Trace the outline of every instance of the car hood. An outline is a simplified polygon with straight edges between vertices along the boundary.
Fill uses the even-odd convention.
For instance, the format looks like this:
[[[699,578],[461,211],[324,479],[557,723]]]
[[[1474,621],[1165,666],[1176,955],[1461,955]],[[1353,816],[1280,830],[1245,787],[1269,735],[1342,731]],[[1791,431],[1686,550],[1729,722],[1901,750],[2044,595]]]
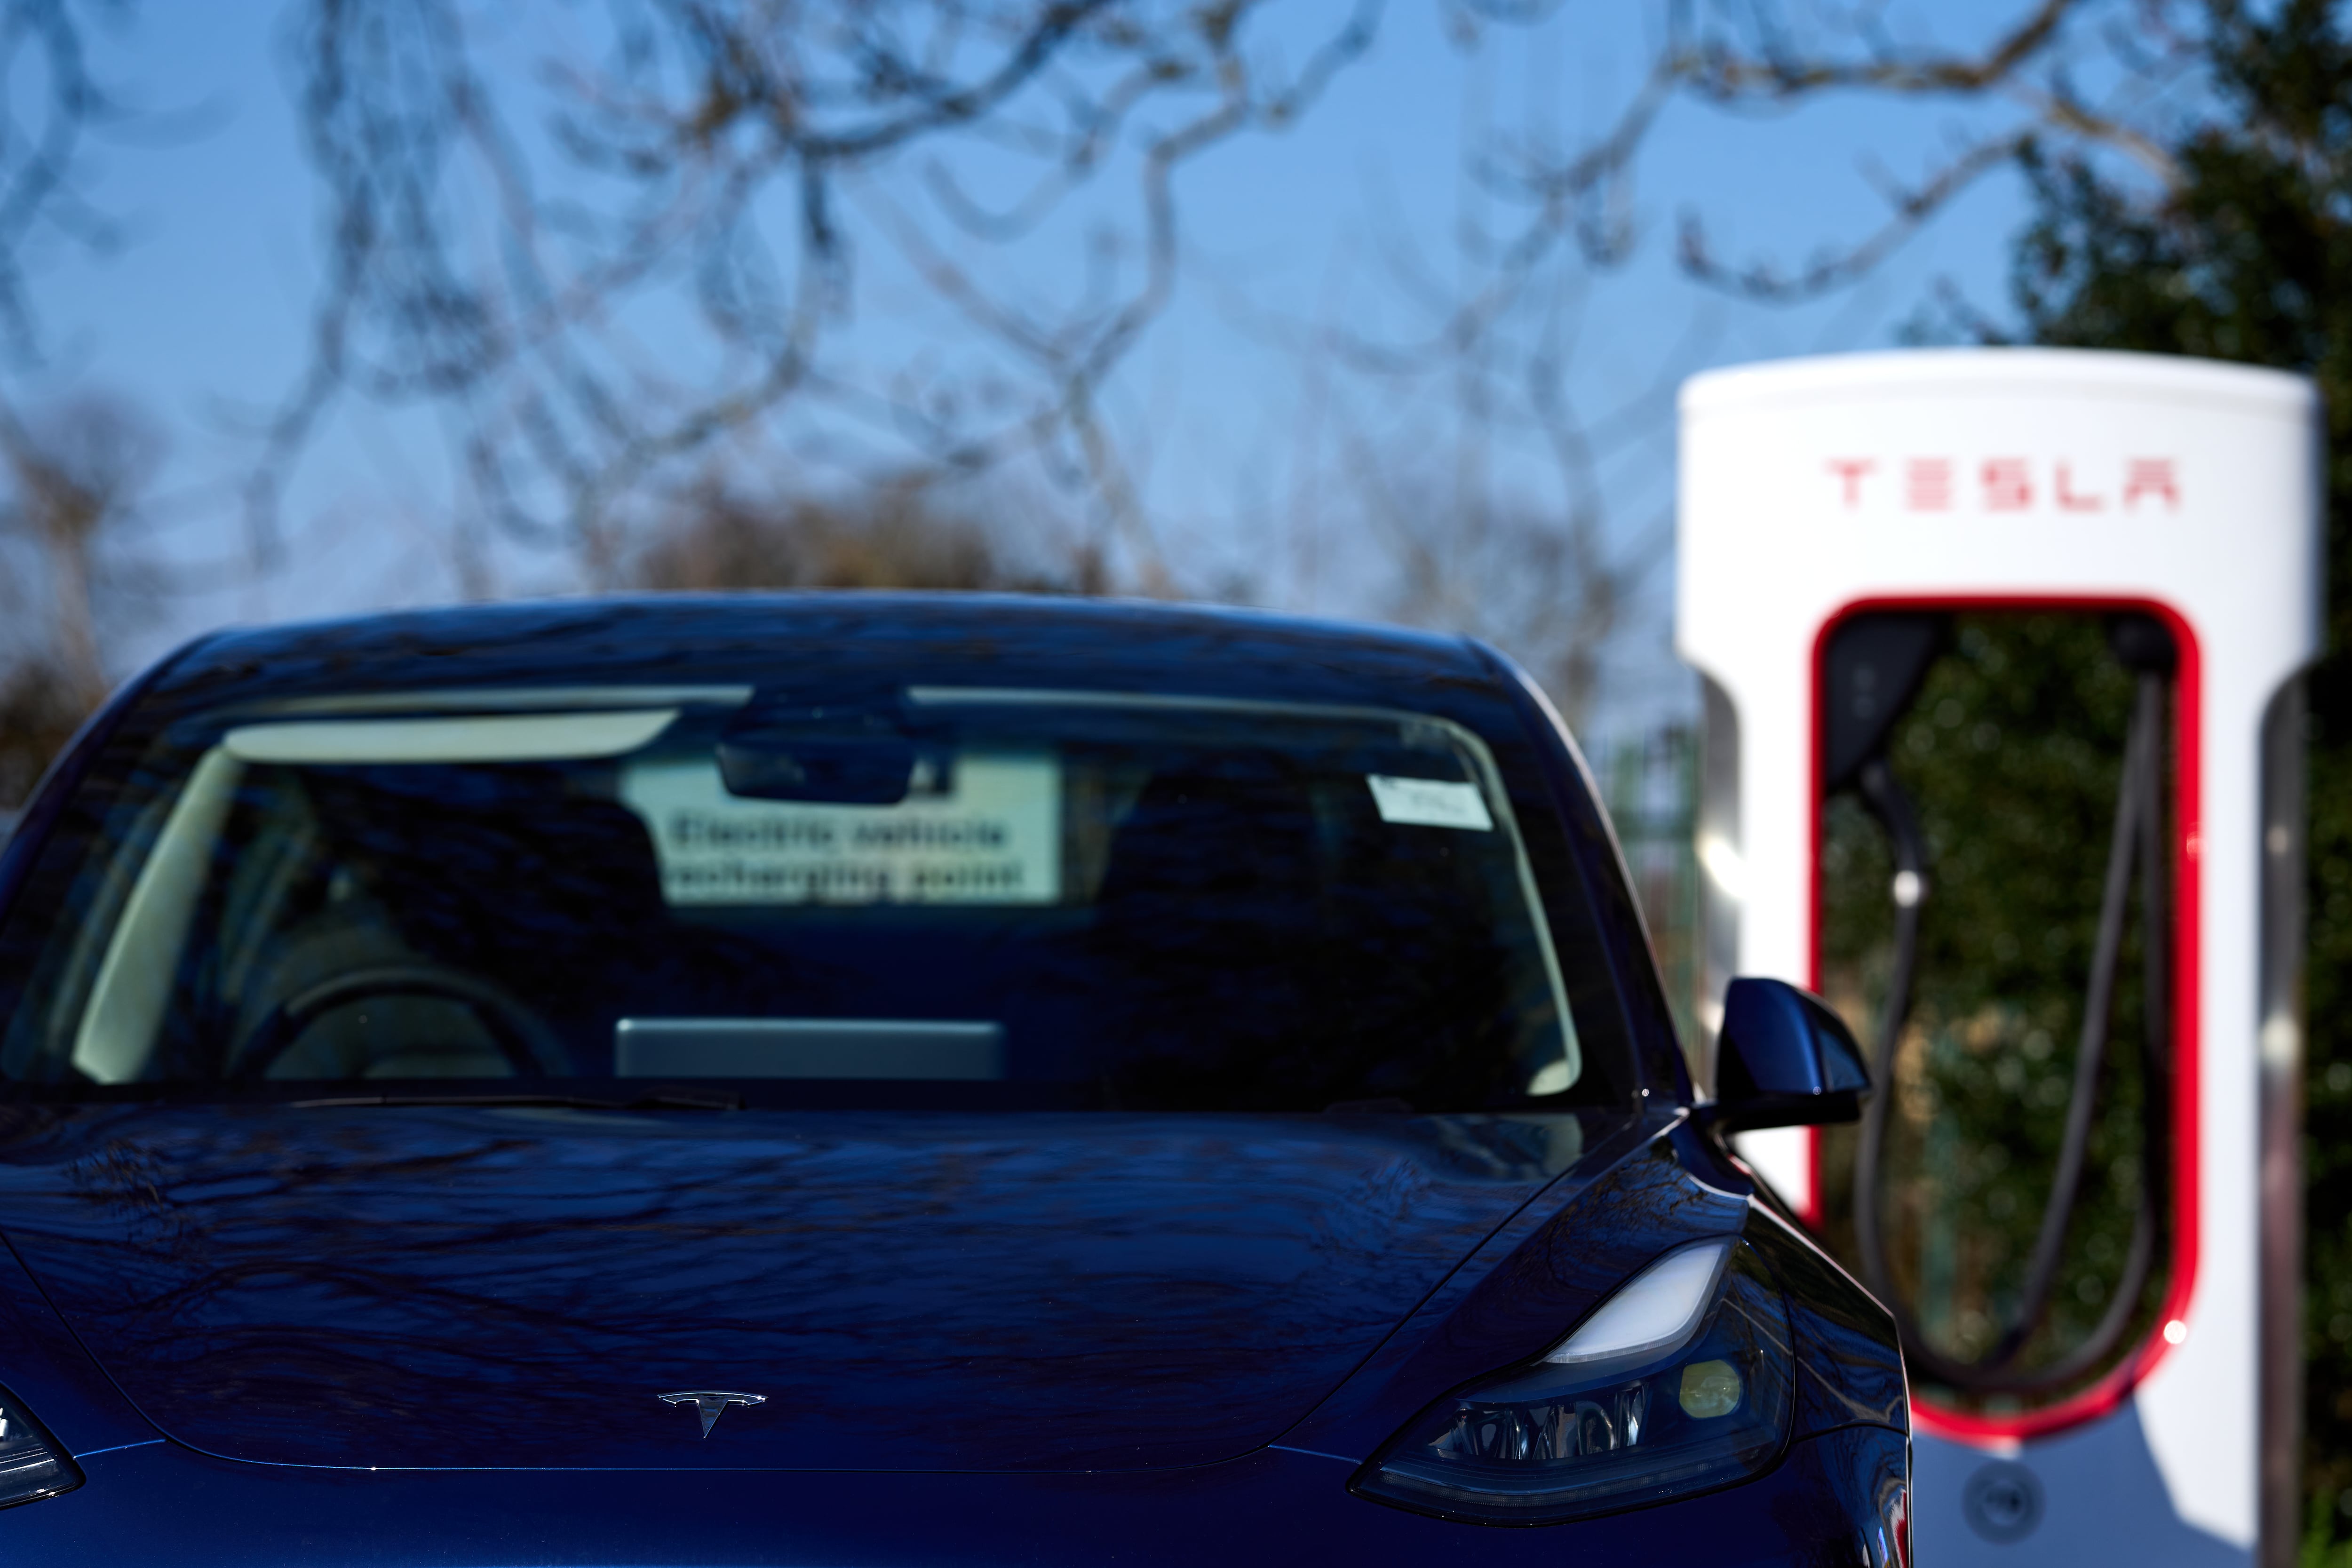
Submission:
[[[224,1458],[368,1467],[747,1467],[917,1469],[1143,1468],[1213,1462],[1272,1441],[1324,1397],[1486,1236],[1574,1161],[1588,1133],[1576,1119],[724,1112],[610,1113],[548,1109],[153,1106],[10,1114],[0,1131],[0,1209],[8,1240],[98,1361],[149,1418],[175,1439]],[[657,1396],[696,1391],[759,1394],[762,1404],[730,1405],[706,1439],[695,1410]]]

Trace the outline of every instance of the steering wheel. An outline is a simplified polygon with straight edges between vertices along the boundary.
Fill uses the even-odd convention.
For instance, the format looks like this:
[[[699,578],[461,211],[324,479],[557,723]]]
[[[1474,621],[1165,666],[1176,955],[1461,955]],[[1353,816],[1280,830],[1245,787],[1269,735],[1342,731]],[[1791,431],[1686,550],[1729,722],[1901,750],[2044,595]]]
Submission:
[[[234,1079],[260,1079],[313,1021],[335,1008],[376,995],[439,996],[465,1005],[520,1076],[544,1074],[553,1055],[545,1026],[534,1014],[497,987],[458,972],[420,965],[383,965],[349,971],[275,1004],[232,1056]]]

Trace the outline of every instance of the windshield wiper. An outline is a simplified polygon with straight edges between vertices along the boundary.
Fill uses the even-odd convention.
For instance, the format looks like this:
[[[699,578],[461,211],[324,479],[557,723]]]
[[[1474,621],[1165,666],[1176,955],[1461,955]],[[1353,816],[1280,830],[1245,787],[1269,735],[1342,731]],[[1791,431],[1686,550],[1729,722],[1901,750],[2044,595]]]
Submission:
[[[746,1102],[742,1095],[723,1091],[702,1092],[662,1090],[620,1099],[552,1093],[501,1093],[481,1094],[430,1093],[367,1095],[302,1100],[289,1102],[294,1109],[328,1109],[384,1107],[545,1107],[614,1110],[730,1110],[744,1109]]]

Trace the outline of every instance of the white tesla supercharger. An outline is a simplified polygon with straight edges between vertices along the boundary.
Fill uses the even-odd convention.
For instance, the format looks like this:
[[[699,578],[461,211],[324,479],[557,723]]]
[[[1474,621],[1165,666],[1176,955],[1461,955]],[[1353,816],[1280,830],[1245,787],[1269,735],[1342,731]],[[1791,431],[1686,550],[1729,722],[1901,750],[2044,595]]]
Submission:
[[[1843,1010],[1895,1079],[1826,1183],[1821,1133],[1794,1129],[1746,1135],[1742,1152],[1805,1215],[1842,1215],[1854,1266],[1906,1319],[1915,1395],[1915,1536],[1927,1563],[2292,1563],[2298,1535],[2301,676],[2320,641],[2319,405],[2310,384],[2283,374],[2187,360],[2089,352],[1996,349],[1861,354],[1761,364],[1699,375],[1682,393],[1677,647],[1704,678],[1706,754],[1700,833],[1709,997],[1736,972],[1825,987],[1824,831],[1833,805],[1882,837],[1882,908],[1840,917],[1886,932]],[[1923,823],[1905,783],[1965,704],[1937,690],[2000,698],[2000,650],[2025,637],[2064,690],[2114,692],[2113,711],[2083,716],[2076,742],[2116,780],[2107,827],[2045,841],[2095,867],[2071,952],[2088,953],[2081,1001],[2064,1029],[2009,1047],[1997,996],[1965,1018],[1935,1016],[1934,999],[1969,984],[1935,955],[1970,935],[1939,924],[1939,883],[1977,863]],[[2016,1162],[2049,1156],[2032,1268],[2011,1266],[1999,1289],[1958,1301],[1980,1216],[1923,1176],[1900,1192],[1869,1186],[1941,1133],[1933,1061],[2018,1087]],[[2087,1240],[2067,1206],[2107,1177],[2083,1152],[2116,1163],[2129,1143],[2146,1173],[2127,1245]],[[2006,742],[1986,720],[1945,737],[1949,754],[1997,764]],[[2135,1144],[2113,1109],[2072,1110],[2128,1079],[2143,1133]],[[1939,1230],[1907,1252],[1922,1207],[1949,1202]],[[2105,1049],[2105,1066],[2064,1076],[2087,1047]],[[2105,1273],[2066,1253],[2102,1244]],[[2091,1280],[2051,1305],[2070,1268]],[[2120,1305],[2094,1311],[2105,1280]]]

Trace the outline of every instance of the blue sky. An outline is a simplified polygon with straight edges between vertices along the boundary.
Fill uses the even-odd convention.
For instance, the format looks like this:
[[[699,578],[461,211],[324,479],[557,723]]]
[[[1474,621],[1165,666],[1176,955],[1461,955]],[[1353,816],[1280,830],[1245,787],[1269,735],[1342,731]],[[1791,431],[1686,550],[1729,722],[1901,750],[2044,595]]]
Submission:
[[[1402,466],[1459,447],[1445,390],[1354,374],[1301,348],[1322,332],[1400,342],[1419,324],[1397,282],[1396,255],[1415,252],[1439,282],[1461,276],[1451,237],[1462,222],[1502,217],[1465,185],[1465,142],[1540,121],[1570,143],[1606,124],[1633,84],[1656,13],[1633,4],[1566,4],[1539,29],[1489,28],[1475,48],[1445,37],[1433,0],[1395,0],[1374,46],[1290,132],[1221,147],[1181,176],[1188,257],[1179,298],[1116,379],[1106,405],[1165,546],[1196,586],[1237,584],[1263,601],[1332,614],[1381,614],[1389,604],[1349,507],[1316,500],[1347,465],[1329,431],[1334,417]],[[306,357],[324,219],[288,96],[282,4],[211,0],[143,8],[100,56],[129,98],[161,110],[194,110],[192,134],[120,136],[93,146],[88,185],[125,238],[103,258],[48,246],[37,256],[32,290],[48,337],[48,365],[17,383],[32,402],[100,386],[142,404],[169,433],[172,457],[154,514],[173,555],[234,568],[241,544],[235,499],[257,419],[293,385]],[[1774,118],[1735,120],[1685,104],[1670,110],[1644,150],[1633,212],[1644,239],[1623,268],[1580,280],[1567,388],[1587,416],[1624,410],[1602,489],[1615,537],[1650,539],[1671,501],[1671,386],[1710,364],[1886,345],[1943,277],[1989,308],[2004,303],[2008,243],[2024,215],[2013,180],[1989,181],[1859,288],[1798,309],[1740,304],[1689,282],[1672,261],[1676,215],[1700,212],[1727,254],[1795,260],[1873,226],[1885,209],[1865,172],[1874,163],[1899,177],[1927,169],[1971,124],[1960,104],[1889,105],[1855,99]],[[443,523],[453,504],[438,415],[346,406],[307,454],[287,510],[299,548],[284,573],[167,596],[162,613],[121,632],[112,656],[127,667],[205,625],[443,601],[457,593]],[[886,255],[868,254],[843,354],[877,374],[966,352],[959,324]],[[1686,700],[1664,650],[1670,562],[1643,575],[1636,621],[1612,663],[1611,711],[1636,718]],[[1125,190],[1106,182],[994,271],[1006,288],[1046,297],[1071,284],[1088,226],[1123,219]],[[1508,438],[1486,457],[1492,485],[1538,510],[1561,503],[1549,461]],[[1961,43],[2020,7],[1976,1],[1895,10],[1896,29]],[[510,548],[496,563],[501,592],[562,592],[576,580],[563,560]],[[475,14],[524,55],[572,9],[488,3]],[[1304,30],[1339,14],[1326,0],[1297,0],[1280,19]],[[782,458],[778,483],[819,482]]]

